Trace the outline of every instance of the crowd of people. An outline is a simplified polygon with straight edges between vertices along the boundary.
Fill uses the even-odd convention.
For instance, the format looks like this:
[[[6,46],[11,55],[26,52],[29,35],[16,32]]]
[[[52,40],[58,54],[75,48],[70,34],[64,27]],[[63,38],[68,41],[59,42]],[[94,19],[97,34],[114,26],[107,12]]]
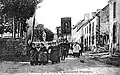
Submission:
[[[83,47],[81,43],[80,45],[77,41],[76,43],[50,43],[48,47],[47,46],[46,47],[44,43],[40,43],[36,45],[35,43],[31,43],[31,48],[29,54],[30,52],[30,61],[31,59],[30,64],[33,65],[41,65],[41,64],[45,65],[50,61],[53,63],[51,64],[58,63],[62,60],[66,60],[64,59],[69,56],[77,57],[82,56]]]

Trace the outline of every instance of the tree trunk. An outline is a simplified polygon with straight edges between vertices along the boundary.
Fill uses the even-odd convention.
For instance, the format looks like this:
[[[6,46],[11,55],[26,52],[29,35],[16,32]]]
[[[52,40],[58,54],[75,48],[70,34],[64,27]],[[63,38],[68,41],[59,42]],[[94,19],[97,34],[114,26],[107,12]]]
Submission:
[[[21,23],[20,21],[19,30],[19,36],[21,39]]]
[[[20,36],[22,39],[23,35],[23,24],[21,22],[21,26],[20,29],[21,27]]]
[[[15,20],[14,22],[14,16],[13,18],[13,38],[15,38],[15,22],[14,24]]]
[[[19,38],[19,21],[17,21],[17,38]]]

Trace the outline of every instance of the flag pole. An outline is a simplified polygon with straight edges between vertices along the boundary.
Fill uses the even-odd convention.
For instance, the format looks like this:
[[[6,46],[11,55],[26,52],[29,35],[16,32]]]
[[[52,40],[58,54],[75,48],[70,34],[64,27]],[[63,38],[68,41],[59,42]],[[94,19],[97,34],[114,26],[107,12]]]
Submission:
[[[34,13],[33,22],[33,26],[32,31],[31,42],[32,43],[34,39],[34,33],[35,21],[35,15]]]
[[[36,7],[33,19],[33,25],[31,38],[31,44],[33,42],[34,38],[34,34],[35,22],[36,10],[37,9],[41,7],[42,6],[36,6]]]

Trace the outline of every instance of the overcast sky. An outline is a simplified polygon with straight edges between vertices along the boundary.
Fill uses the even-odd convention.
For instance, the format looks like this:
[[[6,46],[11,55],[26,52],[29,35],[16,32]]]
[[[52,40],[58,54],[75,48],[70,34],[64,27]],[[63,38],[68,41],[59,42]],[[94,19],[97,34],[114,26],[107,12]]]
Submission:
[[[61,17],[71,17],[72,19],[72,25],[75,25],[79,20],[83,19],[85,13],[89,13],[94,12],[98,9],[102,9],[104,7],[108,4],[108,0],[45,0],[40,4],[38,5],[42,7],[38,9],[37,8],[36,15],[36,19],[39,24],[44,24],[44,26],[48,28],[54,32],[56,32],[56,26],[60,26],[61,24]]]

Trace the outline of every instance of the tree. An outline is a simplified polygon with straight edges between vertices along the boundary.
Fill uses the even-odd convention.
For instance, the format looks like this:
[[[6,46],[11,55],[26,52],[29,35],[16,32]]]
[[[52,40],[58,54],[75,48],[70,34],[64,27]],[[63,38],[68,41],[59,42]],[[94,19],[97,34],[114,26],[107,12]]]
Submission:
[[[4,28],[4,32],[8,33],[7,32],[13,33],[12,32],[12,26],[5,26]]]
[[[46,41],[52,41],[54,38],[54,33],[50,30],[47,28],[45,28],[46,36]]]
[[[42,30],[34,29],[34,39],[37,40],[43,41],[42,34]]]
[[[13,32],[15,32],[14,26],[15,27],[14,25],[18,25],[14,23],[19,22],[20,22],[23,27],[25,27],[24,25],[26,25],[26,20],[33,16],[36,9],[37,4],[43,1],[41,0],[0,0],[0,7],[1,11],[0,11],[5,18],[13,18]],[[26,28],[22,28],[24,29]],[[22,30],[24,31],[26,30]],[[6,21],[7,23],[7,20]]]
[[[19,19],[19,18],[23,20],[23,21],[27,19],[28,19],[33,16],[34,12],[35,12],[36,6],[40,1],[41,3],[41,0],[37,1],[39,0],[0,0],[0,2],[3,6],[2,5],[3,9],[2,7],[2,13],[6,14],[8,17],[15,17]]]
[[[43,32],[44,30],[46,34],[46,41],[52,41],[54,37],[54,33],[50,30],[48,28],[44,28],[44,25],[40,24],[38,24],[35,29],[34,32],[34,39],[37,40],[43,41],[43,36],[42,38]]]
[[[41,30],[43,31],[44,29],[44,25],[42,24],[38,24],[36,27],[36,29]]]
[[[4,26],[2,24],[0,27],[0,30],[1,38],[4,31]]]

